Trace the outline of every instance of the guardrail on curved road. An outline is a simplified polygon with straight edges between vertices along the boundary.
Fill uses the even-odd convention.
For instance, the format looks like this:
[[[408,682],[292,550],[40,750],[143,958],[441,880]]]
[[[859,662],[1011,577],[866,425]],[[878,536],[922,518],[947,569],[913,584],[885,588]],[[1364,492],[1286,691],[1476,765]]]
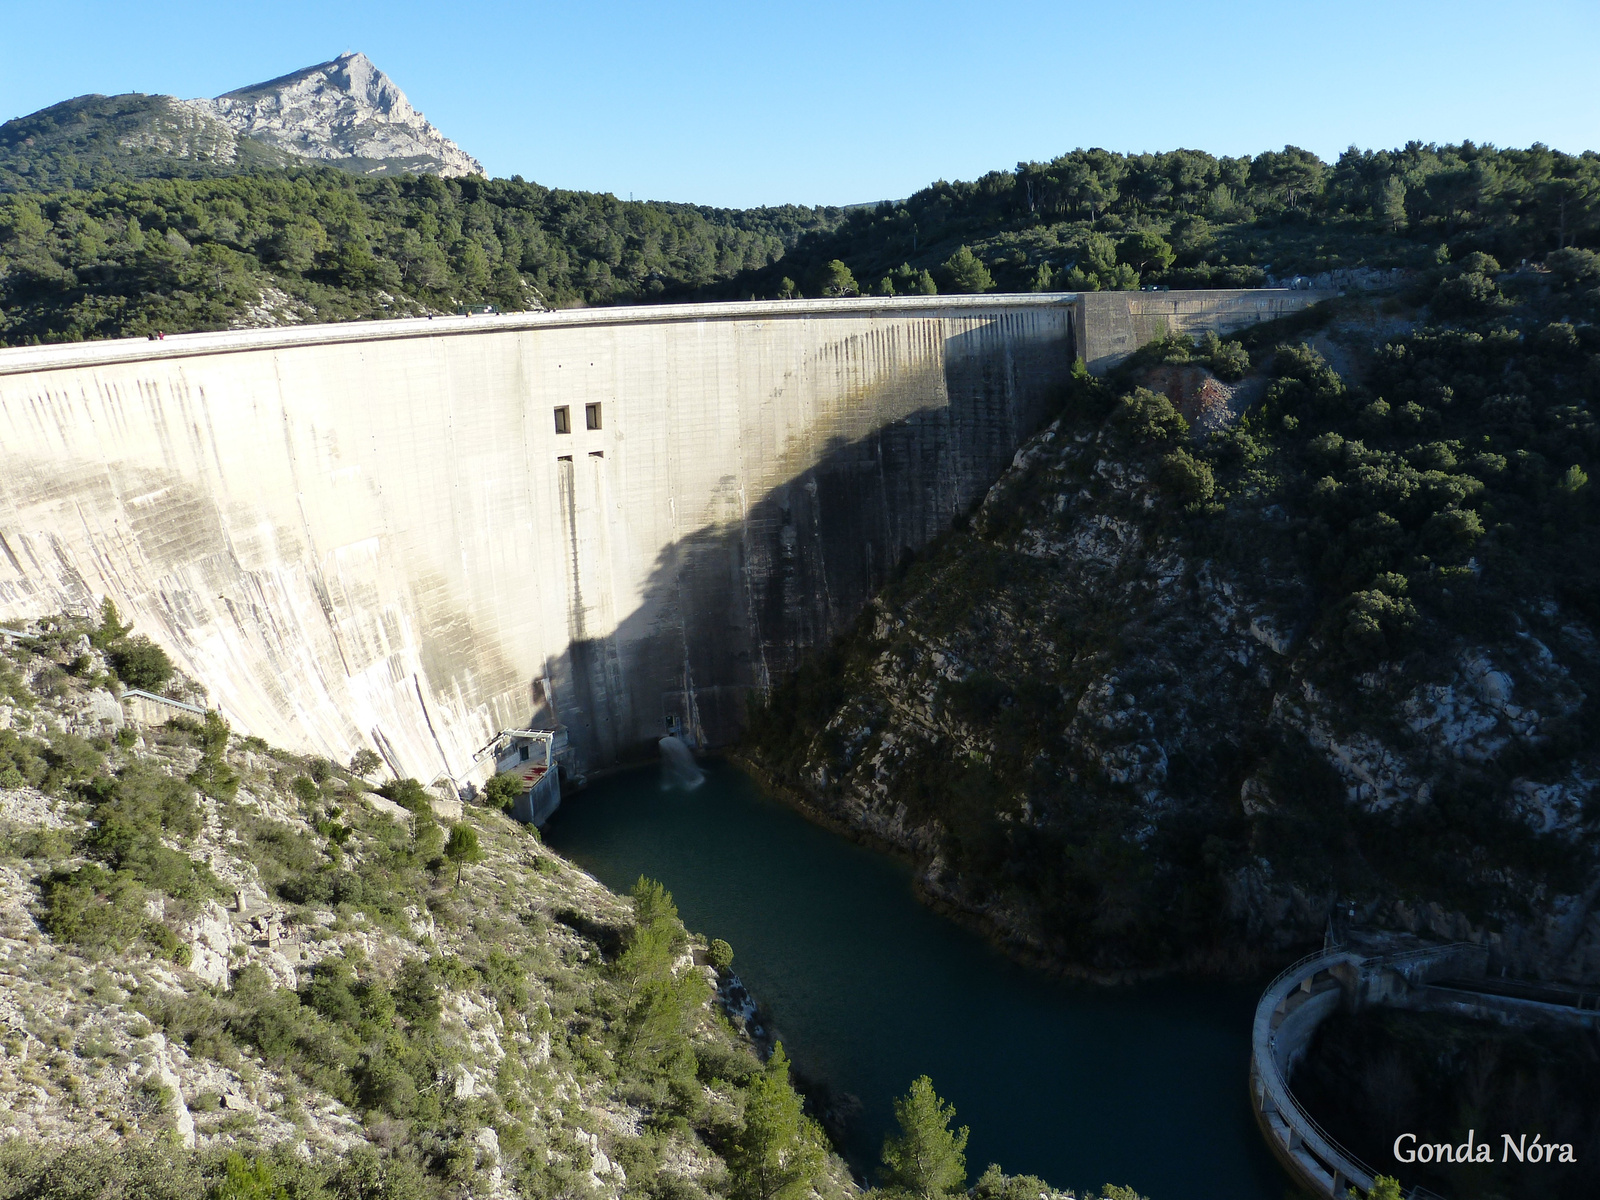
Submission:
[[[1307,956],[1284,970],[1267,986],[1257,1006],[1253,1028],[1250,1082],[1253,1112],[1271,1150],[1300,1187],[1325,1200],[1344,1200],[1350,1187],[1370,1192],[1377,1172],[1333,1139],[1302,1106],[1289,1090],[1287,1079],[1294,1062],[1302,1055],[1319,1023],[1342,1005],[1346,994],[1358,995],[1375,967],[1410,977],[1414,969],[1445,961],[1465,951],[1481,952],[1481,947],[1455,943],[1371,959],[1336,947]],[[1425,1200],[1435,1194],[1415,1186],[1405,1194],[1413,1200]]]
[[[1350,1184],[1364,1192],[1372,1189],[1375,1172],[1326,1134],[1289,1091],[1286,1075],[1293,1060],[1302,1052],[1319,1022],[1339,1006],[1343,989],[1331,970],[1340,964],[1359,972],[1363,957],[1339,949],[1308,955],[1279,974],[1268,986],[1257,1006],[1253,1030],[1250,1080],[1252,1109],[1270,1148],[1299,1186],[1320,1197],[1341,1200]]]

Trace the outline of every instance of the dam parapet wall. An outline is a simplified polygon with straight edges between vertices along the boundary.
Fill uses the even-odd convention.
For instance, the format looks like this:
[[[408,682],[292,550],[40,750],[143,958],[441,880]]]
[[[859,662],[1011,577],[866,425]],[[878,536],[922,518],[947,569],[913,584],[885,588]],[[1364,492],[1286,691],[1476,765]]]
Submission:
[[[1260,323],[1279,319],[1331,297],[1335,292],[1276,290],[1207,290],[1081,293],[1078,300],[1081,355],[1092,374],[1104,374],[1141,347],[1166,336],[1185,335],[1197,338],[1209,331],[1223,337]]]
[[[1149,337],[1269,319],[1315,302],[1319,294],[1220,292],[874,298],[568,311],[210,333],[0,351],[0,619],[92,608],[104,594],[202,684],[237,728],[285,746],[341,759],[370,746],[399,774],[462,783],[481,774],[472,754],[496,729],[564,725],[588,766],[619,762],[671,733],[705,747],[736,737],[750,698],[849,625],[907,554],[924,547],[983,494],[1056,405],[1077,357],[1101,371]]]

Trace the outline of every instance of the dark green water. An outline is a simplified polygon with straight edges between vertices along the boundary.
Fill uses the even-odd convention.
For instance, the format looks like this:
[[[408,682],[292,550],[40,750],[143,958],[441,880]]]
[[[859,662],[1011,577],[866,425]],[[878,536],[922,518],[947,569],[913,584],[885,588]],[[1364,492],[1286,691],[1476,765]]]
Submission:
[[[729,765],[712,764],[697,791],[664,790],[654,768],[612,777],[568,798],[544,831],[548,842],[615,889],[626,889],[642,873],[667,884],[688,927],[734,945],[736,971],[768,1011],[797,1069],[862,1102],[848,1155],[869,1166],[892,1119],[891,1099],[926,1072],[972,1130],[967,1159],[975,1176],[988,1161],[1080,1190],[1109,1181],[1133,1186],[1152,1200],[1281,1200],[1288,1183],[1260,1141],[1246,1101],[1249,1029],[1256,989],[1193,983],[1102,989],[1058,981],[1010,963],[980,939],[917,903],[906,866],[809,824]]]

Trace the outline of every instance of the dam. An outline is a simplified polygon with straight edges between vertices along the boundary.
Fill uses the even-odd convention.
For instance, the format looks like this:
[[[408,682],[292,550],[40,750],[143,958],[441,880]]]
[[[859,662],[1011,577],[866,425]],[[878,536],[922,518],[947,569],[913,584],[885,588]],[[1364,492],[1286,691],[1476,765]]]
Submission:
[[[91,608],[108,595],[137,630],[157,640],[241,732],[337,760],[371,747],[397,775],[460,785],[484,776],[473,754],[499,729],[564,725],[576,770],[623,762],[668,733],[705,747],[736,737],[750,698],[849,625],[905,556],[928,544],[979,498],[1056,406],[1076,360],[1101,373],[1143,343],[1169,332],[1228,332],[1326,298],[1297,290],[870,298],[661,306],[341,324],[0,350],[0,620]]]

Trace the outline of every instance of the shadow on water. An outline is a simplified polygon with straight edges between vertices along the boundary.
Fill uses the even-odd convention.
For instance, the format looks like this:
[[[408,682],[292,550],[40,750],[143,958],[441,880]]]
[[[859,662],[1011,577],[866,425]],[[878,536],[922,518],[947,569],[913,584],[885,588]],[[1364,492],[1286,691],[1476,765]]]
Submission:
[[[733,944],[736,970],[769,1012],[799,1072],[824,1083],[845,1109],[860,1101],[842,1147],[858,1170],[870,1169],[892,1117],[891,1102],[919,1074],[928,1073],[972,1131],[967,1160],[975,1176],[988,1161],[1082,1190],[1110,1181],[1130,1185],[1154,1200],[1280,1200],[1287,1184],[1254,1128],[1246,1096],[1248,1033],[1256,988],[1181,982],[1109,990],[1062,982],[1011,963],[980,939],[917,903],[906,866],[809,824],[728,764],[712,763],[697,790],[663,789],[654,767],[613,776],[569,798],[546,829],[547,841],[615,889],[625,889],[642,873],[668,885],[689,928]]]

